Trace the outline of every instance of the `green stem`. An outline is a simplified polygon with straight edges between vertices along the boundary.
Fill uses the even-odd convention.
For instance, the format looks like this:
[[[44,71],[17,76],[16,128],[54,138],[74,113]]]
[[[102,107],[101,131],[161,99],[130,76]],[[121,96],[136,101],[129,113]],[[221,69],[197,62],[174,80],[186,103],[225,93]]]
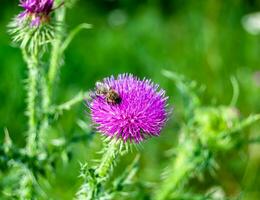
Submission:
[[[36,110],[37,86],[37,82],[39,74],[38,71],[38,66],[39,64],[37,52],[36,55],[31,55],[33,56],[29,57],[26,56],[27,60],[26,60],[28,67],[28,77],[27,98],[27,113],[26,113],[28,117],[28,130],[27,147],[27,151],[29,155],[33,155],[36,153],[37,147],[37,121]]]
[[[48,111],[49,114],[58,114],[58,116],[61,112],[62,113],[67,110],[70,110],[72,106],[73,106],[78,103],[81,102],[88,97],[88,93],[81,92],[80,91],[77,95],[68,101],[63,103],[59,105],[50,107]]]
[[[54,81],[55,83],[56,78],[59,68],[61,60],[62,53],[61,51],[61,47],[63,42],[64,28],[65,14],[66,16],[66,10],[65,6],[62,6],[62,7],[57,10],[56,10],[55,14],[56,20],[59,24],[56,28],[56,37],[52,44],[52,49],[51,56],[50,65],[48,73],[48,78],[49,92],[52,93],[53,87]]]
[[[119,140],[113,139],[109,142],[105,141],[106,145],[106,147],[104,148],[102,157],[100,163],[95,169],[93,172],[86,168],[88,166],[84,165],[83,165],[82,169],[83,169],[80,176],[84,178],[84,182],[82,186],[80,188],[76,195],[76,199],[80,200],[87,199],[85,200],[99,199],[103,199],[104,193],[104,183],[105,185],[107,179],[110,177],[113,167],[117,162],[120,156],[124,154],[128,151],[127,144],[126,144]]]
[[[92,28],[92,25],[85,23],[78,25],[77,27],[73,29],[67,37],[65,41],[64,39],[63,45],[59,48],[61,48],[61,52],[64,52],[68,47],[71,42],[74,38],[80,31],[84,29],[88,29]]]
[[[186,141],[179,145],[178,152],[171,165],[170,165],[168,170],[169,170],[166,174],[167,176],[160,185],[159,189],[158,189],[154,199],[157,200],[163,200],[168,199],[169,195],[176,194],[177,196],[178,188],[188,180],[191,175],[191,174],[196,168],[202,160],[200,158],[196,158],[195,152],[196,148],[195,149],[196,144],[191,141]],[[197,157],[201,157],[198,154]]]
[[[104,151],[104,153],[101,160],[99,165],[96,169],[95,171],[97,176],[102,180],[109,178],[109,173],[113,168],[113,167],[116,163],[121,153],[120,147],[122,144],[120,140],[112,140],[107,146]]]
[[[46,113],[50,106],[50,98],[49,94],[47,81],[45,77],[45,73],[44,75],[42,71],[40,83],[41,91],[42,102],[41,103],[42,119],[40,123],[39,130],[39,148],[42,153],[44,152],[46,137],[45,139],[46,134],[45,134],[49,126],[49,118],[47,113]]]
[[[62,43],[64,31],[64,26],[63,26],[65,19],[65,7],[64,5],[55,11],[55,13],[56,21],[60,24],[56,26],[56,28],[55,39],[52,44],[52,50],[51,54],[49,70],[47,75],[42,75],[41,85],[42,97],[42,102],[41,109],[43,114],[43,118],[40,124],[39,130],[39,134],[40,146],[42,153],[44,150],[45,145],[44,143],[47,130],[49,126],[49,115],[48,110],[49,110],[52,103],[53,86],[56,79],[57,74],[61,59],[62,54],[60,50],[60,47]],[[58,6],[61,3],[57,1]]]

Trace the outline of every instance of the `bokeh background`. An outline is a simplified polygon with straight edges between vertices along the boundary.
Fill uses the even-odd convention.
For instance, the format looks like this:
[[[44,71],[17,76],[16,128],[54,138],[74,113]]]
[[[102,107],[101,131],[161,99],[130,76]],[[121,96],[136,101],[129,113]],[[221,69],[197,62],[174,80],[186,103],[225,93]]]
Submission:
[[[61,70],[59,82],[57,86],[56,99],[57,104],[69,99],[80,90],[87,91],[91,89],[97,80],[109,75],[128,72],[143,77],[151,78],[165,88],[170,98],[170,105],[174,105],[174,113],[161,137],[146,141],[141,150],[141,173],[137,177],[152,182],[158,181],[160,173],[165,166],[167,159],[165,151],[177,143],[178,116],[183,112],[183,108],[180,96],[172,81],[166,79],[160,72],[164,69],[170,70],[183,74],[190,79],[206,86],[206,90],[201,97],[204,105],[229,105],[233,93],[230,79],[233,75],[238,80],[240,91],[237,107],[243,117],[260,111],[260,35],[252,35],[243,28],[242,20],[245,15],[253,12],[260,11],[260,1],[256,0],[122,0],[81,0],[67,13],[67,30],[71,29],[80,23],[86,22],[93,25],[93,29],[81,32],[66,52],[64,65]],[[0,140],[3,140],[4,127],[8,129],[15,144],[22,147],[25,141],[26,119],[24,115],[25,103],[24,82],[26,78],[26,66],[23,61],[19,49],[12,46],[6,27],[12,17],[21,11],[17,5],[18,0],[1,0],[0,17]],[[260,145],[250,144],[220,157],[221,167],[217,173],[217,178],[208,177],[202,182],[189,183],[198,191],[205,191],[210,186],[221,185],[226,194],[232,197],[243,191],[249,200],[260,199]],[[61,164],[56,169],[57,176],[49,176],[50,184],[43,186],[52,199],[72,199],[81,181],[78,177],[79,167],[79,161],[83,162],[96,156],[96,152],[101,148],[100,136],[96,134],[92,140],[74,144],[71,148],[72,159],[67,165]],[[79,120],[88,121],[86,109],[83,102],[70,111],[65,113],[61,120],[55,124],[54,135],[60,137],[70,137],[77,134],[85,134],[83,130],[77,125]],[[256,124],[245,131],[248,137],[259,136],[260,132],[260,125]],[[116,168],[115,173],[119,173],[132,160],[136,152],[122,159],[120,167]]]

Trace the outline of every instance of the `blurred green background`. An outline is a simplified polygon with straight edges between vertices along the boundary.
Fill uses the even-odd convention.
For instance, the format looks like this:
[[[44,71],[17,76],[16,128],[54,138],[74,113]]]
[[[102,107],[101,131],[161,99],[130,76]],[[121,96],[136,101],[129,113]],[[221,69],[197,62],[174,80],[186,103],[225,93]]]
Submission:
[[[71,29],[80,23],[86,22],[93,25],[93,29],[81,32],[66,52],[64,65],[61,70],[59,82],[57,86],[56,99],[57,104],[69,99],[80,90],[86,91],[91,89],[96,81],[113,74],[128,72],[143,77],[149,77],[166,89],[175,111],[161,137],[146,141],[141,150],[141,163],[142,173],[138,174],[139,178],[153,182],[159,180],[159,175],[168,160],[164,152],[177,142],[178,119],[183,111],[181,99],[172,81],[166,79],[161,73],[162,68],[180,73],[197,82],[206,86],[206,91],[201,97],[205,105],[229,104],[232,97],[232,88],[230,77],[234,76],[239,83],[240,93],[237,106],[242,116],[260,112],[260,36],[247,33],[243,28],[241,21],[246,14],[260,10],[260,1],[253,0],[120,0],[81,0],[67,14],[67,30]],[[26,119],[24,115],[25,103],[24,82],[26,78],[26,66],[23,61],[19,49],[12,46],[10,37],[7,33],[7,24],[20,10],[15,0],[1,0],[0,15],[0,122],[1,141],[3,137],[4,128],[8,129],[12,138],[18,146],[23,146],[25,141]],[[241,191],[245,191],[248,199],[260,199],[260,147],[254,144],[230,153],[221,157],[221,165],[216,178],[209,177],[206,181],[189,185],[199,190],[205,191],[209,186],[220,185],[229,196],[236,195]],[[79,166],[78,162],[93,158],[101,147],[100,138],[97,134],[92,141],[73,145],[71,151],[73,156],[71,162],[66,165],[60,164],[57,169],[57,177],[49,177],[50,185],[44,185],[50,197],[57,199],[71,199],[81,182],[78,178]],[[54,135],[58,137],[69,137],[73,135],[85,133],[78,126],[76,122],[80,120],[89,121],[83,101],[71,111],[64,114],[61,120],[55,124]],[[256,124],[244,132],[250,137],[260,135],[260,125]],[[131,160],[137,152],[134,152],[122,161],[121,167],[116,168],[116,174],[120,172]]]

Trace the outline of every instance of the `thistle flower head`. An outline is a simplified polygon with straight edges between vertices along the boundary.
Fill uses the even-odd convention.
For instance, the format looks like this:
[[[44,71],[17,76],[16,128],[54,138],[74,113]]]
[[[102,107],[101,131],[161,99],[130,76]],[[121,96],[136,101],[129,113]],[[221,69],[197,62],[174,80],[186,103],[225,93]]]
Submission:
[[[125,141],[135,141],[137,144],[149,136],[158,136],[164,126],[167,119],[167,97],[165,97],[165,91],[161,89],[159,91],[159,85],[155,84],[150,80],[144,79],[142,80],[130,74],[123,74],[115,78],[112,76],[104,79],[102,83],[96,83],[96,90],[94,95],[92,95],[92,99],[89,104],[92,120],[97,126],[97,130],[109,137],[114,137],[121,138]]]
[[[30,19],[32,27],[33,26],[39,26],[40,24],[49,20],[49,15],[53,9],[53,6],[54,0],[20,0],[20,6],[26,10],[22,12],[18,17],[21,21]]]

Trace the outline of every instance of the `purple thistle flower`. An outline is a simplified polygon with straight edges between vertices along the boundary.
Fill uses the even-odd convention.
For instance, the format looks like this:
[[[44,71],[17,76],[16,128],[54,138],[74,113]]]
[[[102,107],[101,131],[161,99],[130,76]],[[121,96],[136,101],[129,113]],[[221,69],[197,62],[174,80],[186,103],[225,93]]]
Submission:
[[[92,94],[92,99],[89,103],[89,105],[93,122],[97,125],[97,130],[107,136],[121,138],[125,141],[131,141],[134,140],[137,144],[149,136],[159,136],[161,131],[167,120],[168,115],[166,107],[167,107],[167,101],[168,97],[165,97],[165,91],[161,89],[159,91],[159,85],[152,83],[151,80],[144,79],[142,80],[130,74],[121,74],[116,79],[112,76],[104,79],[102,83],[96,83],[97,89],[94,96]],[[103,88],[99,88],[102,86],[103,84]]]
[[[46,22],[49,20],[49,15],[53,10],[53,8],[54,0],[20,0],[20,6],[26,10],[22,12],[18,17],[21,21],[29,19],[31,20],[31,25],[34,26],[39,26],[41,23]]]

